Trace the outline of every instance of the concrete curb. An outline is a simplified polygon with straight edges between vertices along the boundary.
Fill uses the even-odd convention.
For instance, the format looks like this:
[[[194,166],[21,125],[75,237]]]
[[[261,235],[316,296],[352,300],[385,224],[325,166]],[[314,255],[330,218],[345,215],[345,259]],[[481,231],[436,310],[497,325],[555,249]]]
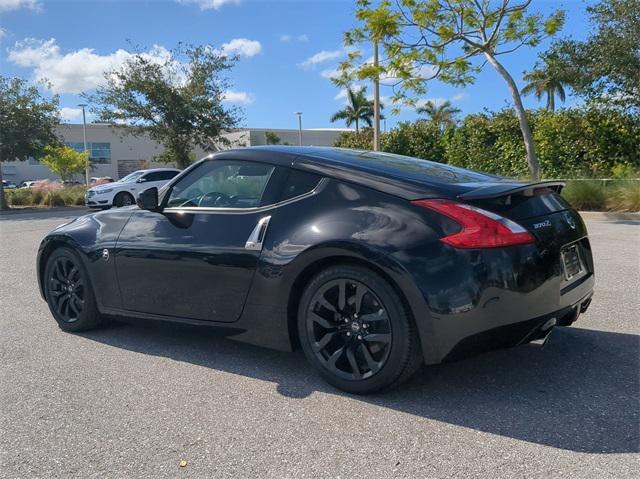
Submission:
[[[640,212],[608,212],[586,211],[580,211],[579,213],[583,219],[587,220],[602,221],[631,221],[640,223]]]

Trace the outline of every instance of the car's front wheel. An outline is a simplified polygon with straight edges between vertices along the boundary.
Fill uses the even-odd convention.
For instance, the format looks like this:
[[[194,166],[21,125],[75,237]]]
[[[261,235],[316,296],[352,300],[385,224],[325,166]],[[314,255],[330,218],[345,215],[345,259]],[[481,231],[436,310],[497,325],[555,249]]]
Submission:
[[[71,332],[77,332],[92,329],[99,326],[102,318],[97,308],[95,299],[87,273],[76,252],[66,247],[60,247],[51,253],[47,261],[43,278],[45,297],[52,314],[61,329]]]
[[[409,378],[423,363],[418,339],[413,321],[401,299],[394,289],[384,278],[372,271],[358,266],[344,265],[329,268],[320,272],[309,282],[302,296],[298,312],[298,329],[300,341],[307,358],[327,382],[350,393],[365,394],[392,387]]]
[[[135,200],[133,196],[126,192],[119,192],[115,197],[113,201],[113,206],[118,207],[130,206],[134,204]]]

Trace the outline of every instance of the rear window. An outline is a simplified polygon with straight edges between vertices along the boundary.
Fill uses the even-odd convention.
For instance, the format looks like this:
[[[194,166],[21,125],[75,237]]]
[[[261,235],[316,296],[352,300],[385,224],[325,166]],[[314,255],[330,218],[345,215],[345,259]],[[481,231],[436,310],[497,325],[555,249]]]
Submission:
[[[325,151],[321,155],[335,161],[348,163],[363,169],[369,169],[397,177],[403,177],[418,180],[424,180],[430,177],[446,183],[460,183],[481,182],[496,178],[495,176],[481,173],[437,162],[388,153],[346,149],[342,148]]]
[[[279,201],[284,201],[307,193],[313,190],[319,182],[321,178],[320,176],[315,174],[298,170],[290,170],[289,174],[281,195]]]

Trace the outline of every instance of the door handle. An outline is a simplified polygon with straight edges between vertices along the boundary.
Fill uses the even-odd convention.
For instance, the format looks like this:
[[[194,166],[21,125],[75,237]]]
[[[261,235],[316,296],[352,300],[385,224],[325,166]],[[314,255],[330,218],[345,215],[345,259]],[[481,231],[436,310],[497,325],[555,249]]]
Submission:
[[[255,251],[262,251],[263,243],[269,223],[271,216],[267,216],[260,219],[251,233],[248,239],[245,244],[245,249]]]

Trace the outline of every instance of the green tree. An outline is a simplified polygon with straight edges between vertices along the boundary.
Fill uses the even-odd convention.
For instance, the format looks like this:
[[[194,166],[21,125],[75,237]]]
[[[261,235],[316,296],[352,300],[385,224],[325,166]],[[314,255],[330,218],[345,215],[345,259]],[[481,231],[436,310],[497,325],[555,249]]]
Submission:
[[[2,163],[6,161],[25,160],[31,157],[40,157],[43,153],[46,145],[59,143],[54,130],[59,123],[58,104],[58,96],[48,99],[41,96],[36,86],[29,86],[25,80],[14,78],[10,79],[0,76],[0,209],[7,209],[2,183]]]
[[[89,156],[88,152],[79,152],[67,146],[47,146],[45,149],[45,156],[39,161],[45,165],[54,173],[60,176],[64,180],[69,180],[74,174],[84,172],[88,166],[89,160]]]
[[[591,103],[625,108],[637,113],[640,109],[640,50],[639,46],[640,30],[640,0],[602,0],[586,8],[594,28],[588,29],[593,33],[584,41],[562,40],[553,44],[548,54],[558,57],[558,63],[564,68],[564,74],[573,90]]]
[[[557,95],[560,101],[564,102],[566,98],[566,93],[564,88],[567,84],[568,80],[564,78],[563,72],[557,67],[557,60],[555,55],[542,55],[542,64],[537,64],[535,69],[526,73],[523,78],[526,84],[520,92],[524,95],[529,95],[534,94],[539,101],[545,94],[547,99],[546,108],[549,111],[555,111],[555,96]]]
[[[145,54],[137,52],[121,68],[105,73],[106,85],[98,88],[94,94],[86,96],[89,101],[97,105],[93,110],[101,121],[127,124],[134,134],[149,134],[151,138],[164,144],[164,151],[158,158],[163,161],[173,161],[182,169],[192,162],[191,149],[195,144],[205,149],[214,149],[218,143],[225,143],[222,133],[237,126],[240,111],[235,107],[227,108],[223,105],[224,96],[231,83],[222,75],[232,68],[237,58],[224,56],[209,45],[195,47],[191,46],[174,49],[163,61],[152,60]]]
[[[271,131],[266,131],[265,134],[265,141],[267,145],[279,145],[281,142],[281,138],[275,133]]]
[[[334,144],[335,147],[365,150],[370,150],[373,143],[373,128],[364,128],[357,132],[351,131],[343,132],[339,135]]]
[[[398,154],[436,161],[445,162],[445,154],[443,142],[443,132],[437,124],[433,122],[418,121],[416,122],[401,122],[387,133],[382,135],[382,150],[386,152]]]
[[[497,2],[490,0],[396,0],[382,0],[373,6],[371,0],[357,0],[358,9],[355,16],[362,24],[345,35],[345,44],[355,45],[367,39],[371,30],[376,28],[383,33],[378,35],[385,53],[383,62],[377,66],[361,62],[361,51],[351,53],[341,67],[342,74],[335,82],[342,83],[353,77],[377,79],[383,76],[396,80],[394,102],[405,101],[412,95],[422,95],[426,90],[426,81],[436,77],[445,82],[460,85],[472,82],[484,63],[491,65],[504,80],[511,94],[525,146],[527,161],[532,178],[539,179],[540,169],[531,132],[516,82],[499,58],[526,46],[537,46],[543,39],[556,33],[564,23],[564,13],[559,10],[548,17],[528,12],[531,0],[504,0]]]
[[[366,88],[362,87],[361,89],[357,90],[349,86],[346,90],[348,103],[346,107],[331,116],[330,121],[335,122],[343,119],[348,127],[355,123],[356,133],[359,132],[359,122],[362,121],[369,127],[373,127],[374,108],[373,101],[366,98]]]
[[[456,123],[456,117],[461,111],[460,109],[453,107],[450,101],[445,101],[441,104],[437,104],[430,100],[423,105],[416,108],[416,113],[427,116],[429,121],[433,122],[441,130]]]

